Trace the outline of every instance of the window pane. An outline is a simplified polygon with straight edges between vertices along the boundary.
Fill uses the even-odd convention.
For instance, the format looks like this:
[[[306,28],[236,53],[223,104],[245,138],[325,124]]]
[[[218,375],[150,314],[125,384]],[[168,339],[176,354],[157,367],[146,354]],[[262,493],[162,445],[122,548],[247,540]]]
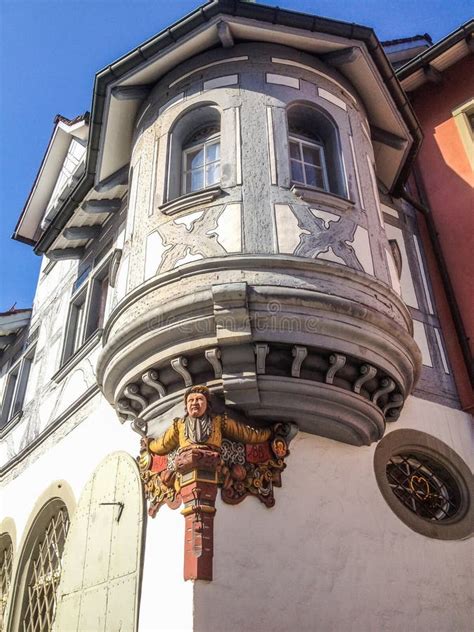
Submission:
[[[187,174],[186,179],[186,191],[189,192],[198,190],[204,187],[204,169],[198,169]]]
[[[299,160],[301,160],[299,146],[299,144],[291,140],[290,145],[290,157]]]
[[[292,180],[296,182],[304,183],[303,171],[301,163],[295,160],[291,160],[291,168]]]
[[[306,145],[302,145],[304,161],[312,165],[316,165],[321,166],[320,156],[320,152],[319,148]]]
[[[220,181],[220,162],[216,162],[206,167],[206,186],[209,186]]]
[[[217,141],[212,144],[208,145],[206,145],[206,163],[213,162],[217,160],[219,160],[220,154],[220,143]]]
[[[201,147],[193,151],[190,151],[186,156],[186,170],[195,169],[202,166],[204,162],[204,149],[205,148]]]
[[[72,354],[81,346],[82,336],[82,328],[84,313],[84,309],[85,305],[84,303],[75,306],[75,318],[73,338],[73,343]]]
[[[312,186],[320,188],[325,189],[322,173],[320,169],[311,166],[305,165],[306,185]]]

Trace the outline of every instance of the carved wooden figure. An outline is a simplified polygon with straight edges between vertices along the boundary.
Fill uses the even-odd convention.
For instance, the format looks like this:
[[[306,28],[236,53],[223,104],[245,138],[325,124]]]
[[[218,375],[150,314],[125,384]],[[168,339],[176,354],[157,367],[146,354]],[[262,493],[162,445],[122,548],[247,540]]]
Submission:
[[[149,501],[149,515],[153,518],[164,503],[174,510],[184,503],[182,513],[186,519],[185,538],[184,578],[212,580],[213,528],[217,487],[221,486],[221,497],[225,503],[238,504],[249,494],[258,497],[268,508],[275,504],[273,486],[281,486],[281,473],[286,466],[284,460],[288,453],[288,441],[294,433],[290,424],[276,424],[271,428],[257,429],[232,419],[225,414],[212,414],[209,390],[204,386],[194,386],[185,393],[185,417],[174,419],[172,425],[157,439],[142,438],[140,457],[138,461],[146,496]]]

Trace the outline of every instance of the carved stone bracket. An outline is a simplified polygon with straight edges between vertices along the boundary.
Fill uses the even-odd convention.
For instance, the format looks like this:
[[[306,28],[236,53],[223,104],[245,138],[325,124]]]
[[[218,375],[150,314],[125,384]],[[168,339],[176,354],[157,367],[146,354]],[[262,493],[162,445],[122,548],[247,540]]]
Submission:
[[[214,377],[217,379],[222,378],[223,372],[221,361],[220,363],[221,353],[218,348],[213,348],[205,350],[205,356],[208,361],[211,365],[214,371]]]
[[[188,387],[192,386],[193,382],[192,376],[187,369],[187,359],[183,355],[171,360],[171,365],[174,370],[183,378],[185,386]]]
[[[292,354],[294,358],[291,369],[291,373],[292,377],[300,377],[301,367],[304,361],[308,354],[307,348],[302,346],[295,345],[292,350]]]
[[[341,353],[331,353],[302,345],[284,345],[280,343],[275,347],[276,353],[272,354],[273,342],[259,342],[248,346],[254,363],[254,375],[259,379],[282,375],[282,370],[286,365],[289,380],[315,381],[330,385],[332,389],[349,390],[356,396],[375,405],[388,421],[396,421],[403,406],[405,397],[397,382],[381,369]],[[213,347],[172,358],[158,366],[149,369],[129,383],[121,392],[114,406],[121,421],[132,420],[139,416],[150,419],[155,415],[155,411],[168,410],[180,391],[202,381],[203,367],[207,366],[206,380],[214,382],[213,389],[226,394],[229,380],[234,379],[234,367],[226,368],[226,358],[232,360],[233,346],[227,345],[223,347]],[[239,360],[243,355],[244,343],[238,343]],[[322,368],[316,372],[311,368],[315,363]],[[287,359],[283,365],[280,360],[284,353]]]
[[[326,384],[333,384],[334,378],[337,372],[345,365],[346,361],[346,356],[338,354],[334,354],[329,357],[329,361],[330,367],[326,374]]]

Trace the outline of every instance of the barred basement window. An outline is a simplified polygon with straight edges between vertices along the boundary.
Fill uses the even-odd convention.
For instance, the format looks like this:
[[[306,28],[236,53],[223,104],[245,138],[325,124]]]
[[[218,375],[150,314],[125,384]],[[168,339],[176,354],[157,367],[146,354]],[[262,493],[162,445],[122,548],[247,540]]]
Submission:
[[[13,553],[13,547],[12,542],[9,536],[4,534],[1,539],[0,562],[0,629],[3,629],[4,621],[4,617],[9,591],[11,580]]]
[[[455,480],[445,467],[433,459],[421,454],[404,454],[391,457],[386,468],[386,473],[390,487],[397,498],[409,509],[417,515],[427,520],[442,521],[454,517],[458,512],[461,506],[461,493]]]
[[[62,508],[51,518],[42,538],[40,538],[33,552],[28,575],[22,622],[22,632],[51,632],[56,610],[56,595],[61,573],[61,559],[69,525],[69,517],[66,509]]]

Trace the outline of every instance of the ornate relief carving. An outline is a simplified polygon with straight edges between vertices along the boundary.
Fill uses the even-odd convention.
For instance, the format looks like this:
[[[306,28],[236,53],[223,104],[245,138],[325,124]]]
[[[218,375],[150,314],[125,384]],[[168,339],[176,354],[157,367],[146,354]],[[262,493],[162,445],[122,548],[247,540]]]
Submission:
[[[273,488],[281,485],[281,473],[286,466],[284,460],[289,453],[288,444],[294,433],[294,428],[288,424],[276,423],[272,429],[256,429],[234,420],[225,415],[213,415],[209,406],[209,390],[202,385],[190,389],[185,393],[186,415],[183,419],[177,418],[161,437],[150,440],[146,438],[146,424],[134,422],[133,428],[142,435],[142,448],[138,461],[146,498],[149,502],[149,516],[154,517],[161,506],[165,504],[173,510],[184,504],[182,512],[186,520],[184,579],[212,579],[213,531],[214,505],[218,487],[220,487],[223,501],[230,504],[240,503],[247,495],[254,495],[269,508],[275,504]]]
[[[340,354],[323,351],[300,345],[284,345],[279,343],[278,350],[287,349],[289,363],[288,378],[320,381],[317,374],[310,372],[305,375],[304,371],[307,364],[315,356],[326,363],[327,368],[321,379],[326,383],[334,386],[334,379],[343,368],[346,376],[353,375],[358,376],[347,380],[348,384],[335,387],[349,389],[355,394],[372,401],[383,413],[388,421],[396,421],[402,409],[405,397],[397,383],[389,376],[380,370],[357,359]],[[149,369],[127,386],[114,405],[121,421],[140,419],[146,409],[157,401],[167,397],[168,389],[160,379],[160,372],[170,367],[179,375],[183,385],[187,388],[196,383],[196,377],[189,369],[188,358],[181,356],[167,361],[159,368]],[[282,364],[278,364],[278,356],[271,356],[272,343],[258,343],[253,346],[255,358],[255,375],[281,375]],[[217,346],[201,351],[210,368],[208,379],[223,380],[224,370],[220,350]]]
[[[191,221],[189,228],[184,224],[176,220],[163,223],[158,229],[163,245],[166,249],[162,256],[158,269],[160,273],[173,268],[178,261],[189,255],[200,255],[205,258],[223,256],[228,253],[218,241],[216,231],[218,224],[218,220],[224,209],[223,205],[198,210],[203,213]],[[196,211],[193,215],[200,214]]]
[[[363,272],[363,268],[357,257],[353,248],[350,244],[354,239],[354,235],[358,224],[342,215],[337,222],[330,221],[327,226],[323,219],[316,217],[306,205],[293,205],[292,209],[297,219],[299,228],[301,229],[300,240],[293,254],[297,256],[315,258],[320,254],[326,252],[331,248],[336,256],[341,258],[345,264]]]

